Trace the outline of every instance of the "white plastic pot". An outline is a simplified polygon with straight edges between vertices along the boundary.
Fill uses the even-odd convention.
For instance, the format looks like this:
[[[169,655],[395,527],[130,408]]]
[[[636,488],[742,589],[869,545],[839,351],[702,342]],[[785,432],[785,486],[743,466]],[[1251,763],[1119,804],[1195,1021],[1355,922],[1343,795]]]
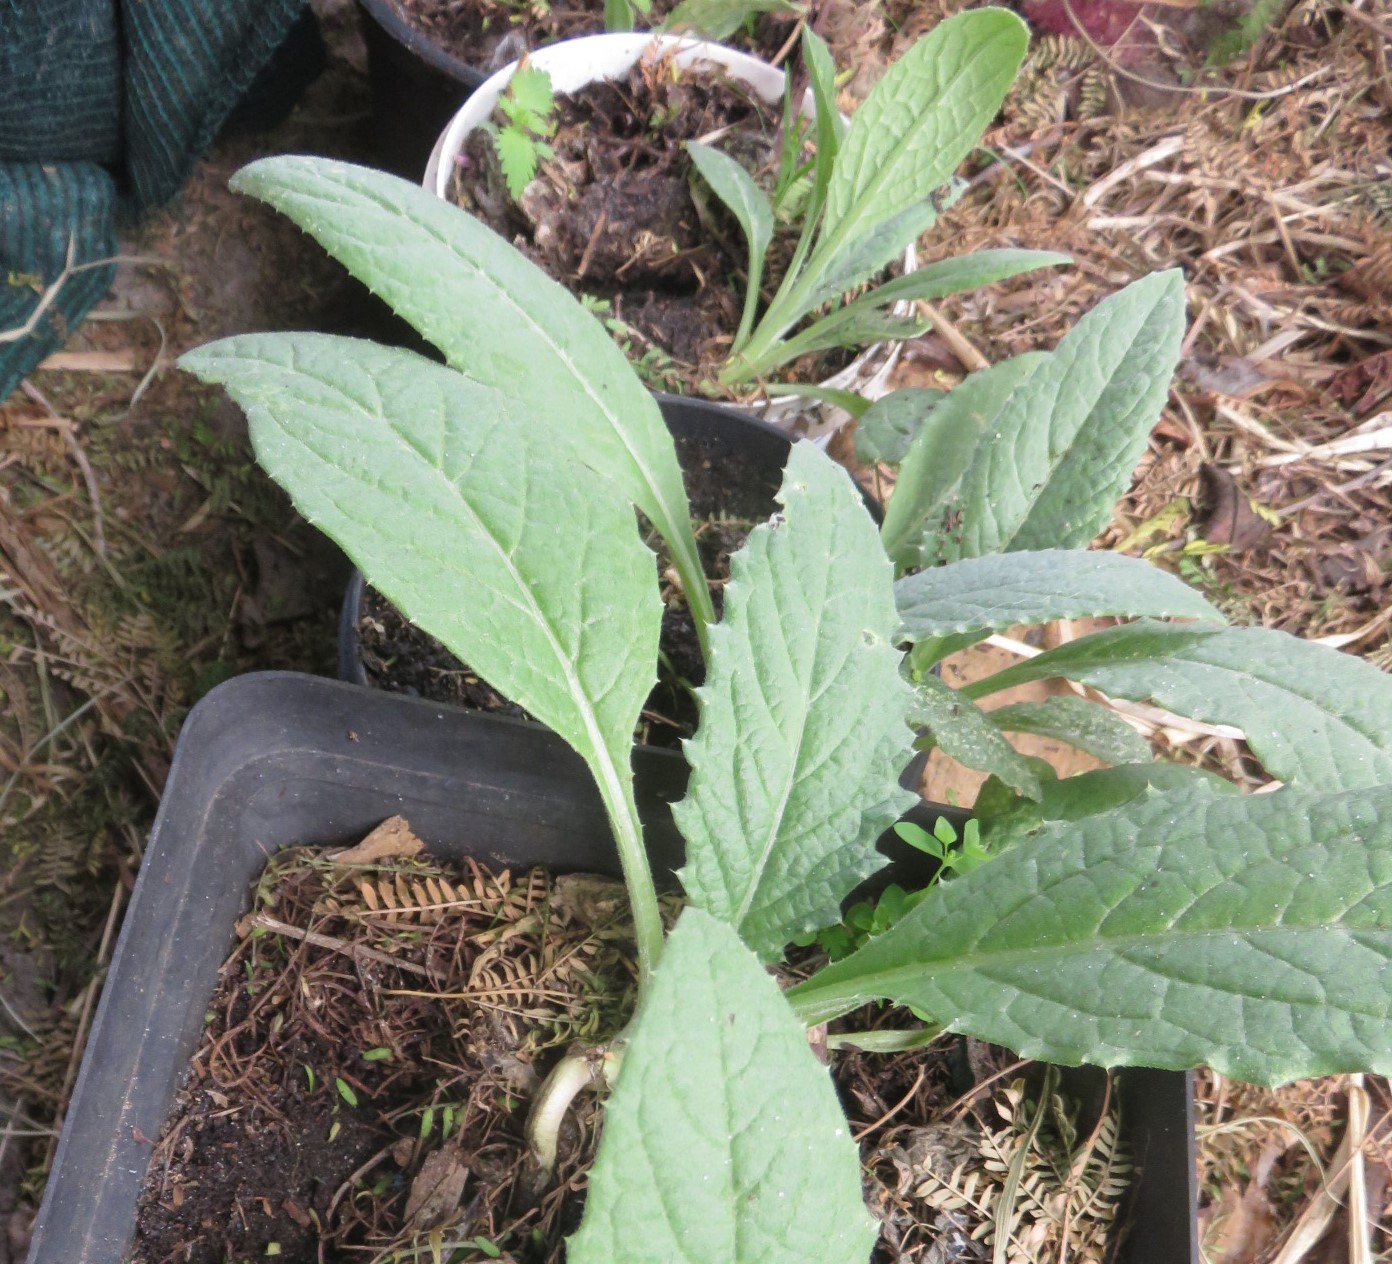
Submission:
[[[612,33],[579,38],[543,47],[530,54],[529,64],[547,72],[556,93],[573,93],[595,81],[623,77],[643,56],[672,54],[678,68],[718,66],[770,103],[780,103],[784,90],[784,72],[746,53],[697,39],[650,33]],[[426,170],[423,187],[446,199],[455,164],[470,134],[490,118],[518,63],[514,62],[492,75],[475,90],[439,137]],[[791,433],[811,437],[824,447],[834,432],[850,420],[849,413],[832,405],[809,399],[786,397],[749,406],[763,419]],[[872,400],[885,394],[903,343],[875,343],[842,370],[821,384],[830,389],[854,392]],[[803,98],[802,113],[811,119],[815,108],[810,92]],[[917,266],[912,247],[905,253],[904,268],[909,272]],[[896,305],[897,314],[910,315],[910,304]]]

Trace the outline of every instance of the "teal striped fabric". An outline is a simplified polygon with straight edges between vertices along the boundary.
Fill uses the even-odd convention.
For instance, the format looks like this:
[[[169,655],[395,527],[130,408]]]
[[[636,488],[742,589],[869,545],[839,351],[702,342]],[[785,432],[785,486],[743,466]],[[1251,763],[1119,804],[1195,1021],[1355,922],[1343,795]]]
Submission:
[[[0,0],[0,335],[0,399],[7,397],[33,365],[58,346],[109,286],[114,272],[115,225],[172,198],[305,7],[305,0]],[[46,303],[43,293],[62,273],[71,246],[75,271]],[[30,333],[15,336],[43,305]]]

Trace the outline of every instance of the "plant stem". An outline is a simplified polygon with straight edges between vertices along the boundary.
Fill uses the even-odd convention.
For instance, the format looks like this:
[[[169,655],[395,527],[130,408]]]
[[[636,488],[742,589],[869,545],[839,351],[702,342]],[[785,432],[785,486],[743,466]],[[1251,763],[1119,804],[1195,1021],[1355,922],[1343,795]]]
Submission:
[[[694,535],[689,531],[680,535],[675,531],[666,539],[689,607],[693,615],[699,644],[704,662],[710,662],[709,629],[716,621],[713,603],[702,566],[695,546]]]
[[[614,834],[633,919],[638,955],[640,996],[645,992],[661,954],[664,934],[656,893],[644,844],[641,825],[633,793],[632,768],[617,766],[602,745],[592,767],[597,774],[596,781]]]
[[[560,1125],[576,1096],[584,1089],[596,1085],[604,1076],[602,1049],[564,1056],[546,1077],[533,1102],[525,1127],[527,1142],[542,1172],[548,1176],[554,1171],[557,1154]]]

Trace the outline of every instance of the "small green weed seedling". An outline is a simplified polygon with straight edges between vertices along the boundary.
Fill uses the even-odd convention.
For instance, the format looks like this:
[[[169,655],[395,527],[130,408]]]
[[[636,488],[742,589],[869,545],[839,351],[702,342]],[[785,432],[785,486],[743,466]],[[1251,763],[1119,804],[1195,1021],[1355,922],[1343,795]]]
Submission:
[[[554,112],[555,105],[550,76],[546,71],[524,63],[512,76],[497,105],[508,121],[501,126],[490,123],[485,125],[492,131],[494,146],[509,194],[514,199],[519,199],[536,173],[540,160],[554,157],[554,152],[547,141],[555,132]]]
[[[924,472],[878,532],[849,476],[810,443],[792,448],[774,517],[734,556],[722,620],[705,627],[708,666],[686,797],[672,809],[686,844],[684,912],[665,935],[633,793],[631,735],[653,679],[661,612],[655,558],[642,541],[635,506],[668,540],[690,594],[702,586],[675,449],[655,404],[596,318],[501,239],[463,212],[398,179],[325,159],[281,157],[248,166],[233,184],[287,213],[442,351],[446,366],[400,349],[320,334],[263,334],[225,339],[183,356],[183,367],[226,388],[247,413],[258,460],[400,610],[563,737],[588,764],[611,823],[633,913],[641,981],[629,1028],[605,1048],[563,1060],[532,1110],[539,1154],[571,1095],[599,1070],[613,1083],[580,1228],[567,1245],[571,1264],[865,1264],[877,1229],[862,1200],[860,1162],[827,1072],[810,1050],[806,1030],[879,1001],[910,1008],[928,1028],[898,1035],[900,1048],[938,1030],[964,1032],[1052,1063],[1214,1068],[1262,1084],[1343,1071],[1392,1072],[1392,679],[1353,657],[1264,628],[1229,627],[1201,595],[1140,559],[1087,551],[1155,423],[1183,342],[1184,288],[1176,272],[1148,277],[1098,304],[1053,350],[976,375],[932,408]],[[843,898],[884,863],[875,843],[915,800],[897,784],[920,726],[952,755],[994,774],[974,807],[980,834],[965,849],[933,835],[958,872],[902,903],[880,932],[784,993],[767,970],[794,940],[840,923]],[[1235,724],[1281,789],[1247,797],[1216,777],[1162,763],[1111,711],[1081,699],[985,712],[977,701],[1018,682],[1055,676],[1210,722]],[[943,653],[1002,628],[1085,614],[1125,620],[956,691],[928,670]],[[1013,750],[1004,732],[1059,732],[1116,766],[1058,781]],[[892,556],[923,566],[896,580]],[[827,1043],[871,1043],[852,1030]]]

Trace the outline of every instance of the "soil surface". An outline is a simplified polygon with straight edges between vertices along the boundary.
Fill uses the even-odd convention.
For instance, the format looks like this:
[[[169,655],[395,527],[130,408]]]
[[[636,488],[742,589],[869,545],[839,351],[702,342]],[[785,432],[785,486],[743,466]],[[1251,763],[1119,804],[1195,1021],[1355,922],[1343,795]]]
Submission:
[[[776,507],[777,481],[770,481],[767,469],[741,453],[731,454],[701,436],[677,436],[675,440],[704,571],[710,578],[713,602],[719,615],[731,554],[741,546],[754,525],[767,519]],[[490,686],[435,639],[407,622],[382,596],[368,588],[358,626],[360,650],[369,683],[393,691],[518,718],[527,718],[526,713]],[[637,737],[649,744],[675,748],[695,731],[698,711],[691,690],[704,680],[704,665],[691,613],[678,588],[663,579],[664,612],[659,643],[658,681],[644,708]],[[659,575],[667,569],[664,546],[654,531],[647,540],[658,556]]]
[[[451,183],[451,198],[511,241],[546,272],[592,303],[651,386],[684,394],[721,394],[713,384],[739,324],[747,277],[747,245],[738,222],[695,174],[685,143],[699,138],[737,159],[769,193],[777,176],[780,136],[778,106],[770,106],[740,84],[706,73],[673,75],[662,61],[645,58],[623,80],[603,81],[556,99],[556,134],[549,142],[554,152],[515,202],[508,193],[490,134],[480,130],[470,137]],[[776,229],[764,270],[764,290],[776,286],[795,246],[795,231],[785,224]],[[845,362],[797,365],[796,381],[819,380]]]
[[[151,1158],[130,1264],[211,1264],[271,1256],[294,1264],[428,1255],[442,1234],[456,1261],[498,1258],[518,1264],[558,1264],[583,1212],[585,1179],[599,1136],[595,1097],[582,1093],[562,1131],[556,1176],[541,1179],[528,1156],[523,1127],[531,1096],[563,1049],[600,1048],[631,1014],[635,965],[622,885],[594,875],[513,874],[432,861],[398,817],[346,854],[291,848],[270,862],[211,1001],[204,1037]],[[866,1194],[885,1226],[874,1262],[990,1259],[987,1228],[1011,1156],[1034,1117],[1018,1061],[989,1047],[952,1038],[894,1056],[822,1049],[867,1166]],[[1053,1208],[1043,1216],[1013,1215],[1010,1232],[1053,1252],[1066,1243],[1071,1261],[1099,1261],[1128,1171],[1110,1112],[1081,1142],[1071,1106],[1051,1091],[1029,1147],[1023,1181]],[[869,1009],[840,1021],[857,1031],[915,1024],[905,1012]],[[787,972],[795,978],[823,959],[813,950]]]
[[[456,58],[489,74],[540,45],[602,32],[605,28],[603,0],[551,0],[547,3],[512,4],[486,0],[390,0],[402,18]],[[758,15],[751,29],[738,32],[725,43],[773,59],[796,32],[797,16],[791,13]],[[658,28],[676,6],[676,0],[653,0],[652,11],[644,23]]]

